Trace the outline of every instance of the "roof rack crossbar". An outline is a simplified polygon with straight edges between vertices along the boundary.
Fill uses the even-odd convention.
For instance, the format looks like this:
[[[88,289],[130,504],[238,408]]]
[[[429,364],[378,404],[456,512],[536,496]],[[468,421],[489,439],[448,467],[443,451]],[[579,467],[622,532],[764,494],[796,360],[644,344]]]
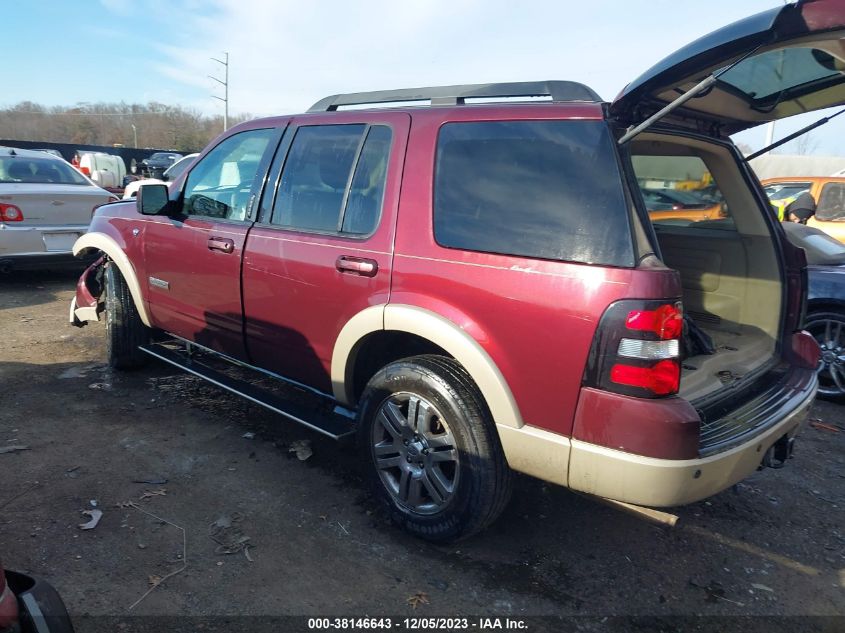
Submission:
[[[548,96],[554,101],[576,101],[601,102],[600,96],[587,86],[576,82],[564,81],[540,81],[531,82],[495,83],[428,87],[332,95],[322,99],[309,108],[308,112],[323,112],[336,111],[340,107],[387,103],[397,103],[415,101],[429,101],[431,105],[453,105],[462,104],[468,98],[511,98]]]

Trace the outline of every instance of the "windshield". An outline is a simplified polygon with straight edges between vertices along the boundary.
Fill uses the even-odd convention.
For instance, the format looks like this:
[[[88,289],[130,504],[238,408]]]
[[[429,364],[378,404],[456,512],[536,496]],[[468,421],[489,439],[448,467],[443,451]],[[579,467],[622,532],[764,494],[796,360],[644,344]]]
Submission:
[[[810,185],[809,183],[791,183],[787,184],[782,184],[768,185],[764,187],[764,191],[771,201],[777,201],[786,199],[797,195],[809,189]]]
[[[82,185],[90,185],[86,179],[66,162],[48,158],[32,158],[20,156],[2,156],[0,160],[0,183],[40,183]]]
[[[185,172],[187,168],[191,165],[196,157],[186,157],[179,160],[166,170],[163,175],[165,179],[171,181],[175,180]]]

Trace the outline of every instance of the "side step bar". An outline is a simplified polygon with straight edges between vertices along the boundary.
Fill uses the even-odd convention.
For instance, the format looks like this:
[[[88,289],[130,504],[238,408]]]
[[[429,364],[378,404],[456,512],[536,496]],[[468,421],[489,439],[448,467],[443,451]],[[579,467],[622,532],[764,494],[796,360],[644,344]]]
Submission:
[[[229,376],[195,359],[161,344],[139,345],[140,350],[146,353],[255,403],[326,436],[336,440],[352,435],[355,431],[355,427],[351,419],[338,415],[324,415],[315,420],[315,412],[297,403],[279,397],[249,383]]]

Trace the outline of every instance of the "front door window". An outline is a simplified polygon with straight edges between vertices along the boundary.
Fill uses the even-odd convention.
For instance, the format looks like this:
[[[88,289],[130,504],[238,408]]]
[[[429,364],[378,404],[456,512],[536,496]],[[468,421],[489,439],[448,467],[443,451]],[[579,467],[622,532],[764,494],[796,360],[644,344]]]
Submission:
[[[272,128],[246,131],[232,136],[222,142],[209,152],[192,170],[188,176],[184,191],[183,214],[190,216],[198,216],[207,218],[240,221],[246,220],[249,212],[249,202],[254,180],[262,157],[275,132]]]

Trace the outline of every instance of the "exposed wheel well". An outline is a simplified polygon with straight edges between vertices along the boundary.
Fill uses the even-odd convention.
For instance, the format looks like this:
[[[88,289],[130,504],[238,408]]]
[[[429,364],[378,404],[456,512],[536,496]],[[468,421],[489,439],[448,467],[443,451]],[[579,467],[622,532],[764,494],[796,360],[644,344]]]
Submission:
[[[353,360],[348,368],[347,381],[351,380],[354,402],[358,402],[368,382],[377,371],[386,365],[400,359],[425,354],[433,354],[452,358],[443,348],[422,337],[402,331],[379,331],[368,335],[357,344],[352,353]]]
[[[845,304],[824,299],[819,300],[815,300],[808,302],[807,309],[807,315],[808,317],[814,313],[825,312],[845,313]]]

